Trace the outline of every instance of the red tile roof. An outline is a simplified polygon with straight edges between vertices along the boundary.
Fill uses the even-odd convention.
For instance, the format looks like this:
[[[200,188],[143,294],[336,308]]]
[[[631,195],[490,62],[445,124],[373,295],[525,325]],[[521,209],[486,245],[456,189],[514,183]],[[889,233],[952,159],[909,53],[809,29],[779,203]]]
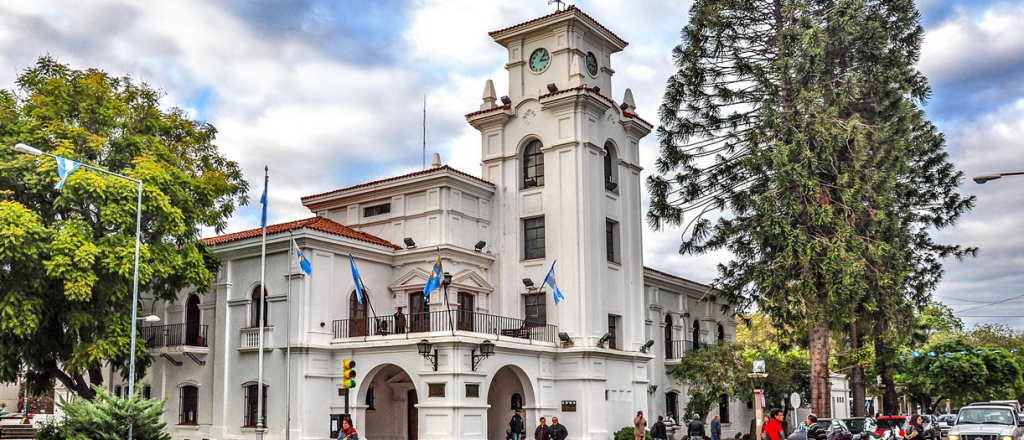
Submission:
[[[433,173],[443,171],[449,171],[478,181],[496,188],[496,185],[480,178],[452,168],[448,165],[444,165],[438,168],[432,168],[403,175],[374,181],[322,193],[301,197],[303,201],[314,198],[350,191],[356,189],[374,186],[380,184]]]
[[[315,217],[301,220],[267,226],[267,236],[273,235],[305,228],[345,237],[373,244],[392,248],[398,250],[402,249],[401,247],[375,236],[355,230],[323,217]],[[208,245],[214,245],[244,239],[262,236],[262,228],[257,228],[249,230],[202,239]]]
[[[624,46],[628,45],[628,43],[604,26],[578,8],[574,5],[572,5],[563,10],[555,12],[551,14],[521,23],[514,25],[510,27],[494,31],[488,33],[489,36],[493,37],[498,34],[521,27],[543,20],[562,14],[573,13],[581,15],[598,27],[602,29],[618,40]]]
[[[466,118],[499,110],[505,111],[511,109],[511,105],[503,105],[505,106],[493,107],[495,108],[486,109],[475,111],[465,115]]]
[[[639,117],[637,114],[629,112],[623,112],[623,115],[628,118],[635,119],[636,119],[653,128],[653,125],[647,121]]]

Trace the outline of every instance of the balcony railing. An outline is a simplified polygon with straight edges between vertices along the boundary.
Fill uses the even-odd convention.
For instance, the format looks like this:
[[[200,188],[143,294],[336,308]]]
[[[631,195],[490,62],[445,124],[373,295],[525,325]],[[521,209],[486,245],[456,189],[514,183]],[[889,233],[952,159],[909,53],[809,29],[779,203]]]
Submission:
[[[492,334],[509,337],[555,343],[557,335],[557,327],[528,321],[521,319],[460,310],[444,310],[422,313],[413,313],[405,315],[405,326],[397,326],[396,317],[392,315],[385,316],[337,320],[333,321],[334,338],[361,337],[375,335],[384,336],[393,334],[439,332],[447,332],[453,330],[460,331]]]
[[[668,345],[668,349],[665,354],[665,359],[677,359],[682,357],[685,352],[703,348],[711,347],[711,344],[700,342],[694,343],[696,342],[685,340],[674,340]]]
[[[190,346],[207,347],[207,325],[198,325],[174,324],[172,325],[152,326],[140,327],[140,332],[141,338],[146,341],[147,348],[156,348],[180,346],[186,345]]]

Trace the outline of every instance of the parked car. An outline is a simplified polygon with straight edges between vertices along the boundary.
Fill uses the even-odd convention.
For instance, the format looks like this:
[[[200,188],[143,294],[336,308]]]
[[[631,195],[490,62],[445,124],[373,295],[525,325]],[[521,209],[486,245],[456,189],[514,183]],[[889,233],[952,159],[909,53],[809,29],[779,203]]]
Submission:
[[[844,423],[842,419],[819,418],[816,424],[825,430],[828,440],[853,440],[853,435],[848,426]],[[806,440],[807,432],[809,427],[805,421],[798,426],[794,432],[787,437],[787,440]]]
[[[937,419],[934,415],[922,414],[921,416],[923,421],[922,426],[922,435],[924,440],[938,440],[940,436],[941,432],[938,425]]]
[[[865,440],[872,440],[880,437],[875,432],[875,424],[874,419],[867,417],[861,417],[859,418],[847,418],[841,419],[847,426],[853,435],[854,439]]]
[[[900,437],[905,437],[905,431],[908,423],[907,416],[882,416],[875,419],[875,433],[880,436],[884,435],[887,432],[893,432]]]
[[[1024,427],[1019,420],[1015,407],[1004,403],[986,403],[982,404],[972,404],[961,408],[954,425],[950,430],[947,437],[948,440],[961,440],[974,439],[1024,440]]]

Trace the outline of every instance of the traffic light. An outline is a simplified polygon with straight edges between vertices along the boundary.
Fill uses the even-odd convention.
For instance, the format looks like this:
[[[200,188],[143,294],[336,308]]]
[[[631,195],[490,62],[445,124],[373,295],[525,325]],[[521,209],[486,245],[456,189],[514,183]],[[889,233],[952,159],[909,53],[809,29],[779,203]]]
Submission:
[[[343,388],[347,389],[356,388],[356,383],[355,379],[357,374],[354,368],[355,368],[356,364],[354,360],[350,359],[343,359],[343,371],[342,375],[343,383]]]

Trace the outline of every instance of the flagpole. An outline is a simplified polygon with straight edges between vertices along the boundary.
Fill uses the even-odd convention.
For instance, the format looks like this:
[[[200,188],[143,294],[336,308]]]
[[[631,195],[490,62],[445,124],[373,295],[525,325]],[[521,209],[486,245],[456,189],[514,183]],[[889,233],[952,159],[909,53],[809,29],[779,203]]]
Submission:
[[[286,325],[286,393],[286,424],[285,439],[290,440],[290,424],[291,418],[290,405],[291,401],[290,397],[291,393],[290,357],[291,353],[290,336],[290,326],[291,306],[292,298],[291,294],[292,276],[292,258],[293,254],[292,249],[289,249],[289,259],[286,273],[287,291],[286,289],[287,302]],[[289,231],[289,238],[293,248],[297,248],[293,237],[293,233]]]
[[[256,398],[257,402],[256,427],[257,440],[262,440],[264,435],[263,402],[264,344],[265,321],[267,298],[266,299],[267,291],[265,287],[266,265],[266,209],[268,202],[267,189],[269,178],[269,167],[265,165],[265,183],[263,199],[262,233],[261,250],[261,268],[259,310],[258,367],[257,394]]]

